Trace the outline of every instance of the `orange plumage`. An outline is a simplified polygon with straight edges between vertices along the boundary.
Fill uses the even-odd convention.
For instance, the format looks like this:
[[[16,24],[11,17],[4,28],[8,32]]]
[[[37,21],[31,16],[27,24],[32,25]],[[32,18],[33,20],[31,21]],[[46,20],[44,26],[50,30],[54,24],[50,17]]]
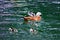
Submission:
[[[41,20],[41,16],[27,16],[29,17],[24,17],[24,20],[29,21],[27,20],[36,21],[40,21]]]

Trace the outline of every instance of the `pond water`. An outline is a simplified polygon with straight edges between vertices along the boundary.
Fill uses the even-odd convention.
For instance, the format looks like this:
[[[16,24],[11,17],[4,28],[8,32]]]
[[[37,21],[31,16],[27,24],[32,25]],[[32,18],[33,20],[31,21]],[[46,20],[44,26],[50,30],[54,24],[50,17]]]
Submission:
[[[0,40],[60,40],[60,4],[56,2],[57,3],[54,2],[53,4],[53,1],[49,2],[50,1],[40,1],[38,0],[39,1],[34,0],[36,1],[28,0],[30,1],[26,0],[15,1],[13,0],[2,0],[4,1],[1,0],[0,3]],[[24,23],[24,21],[23,17],[26,16],[27,16],[28,11],[33,11],[31,12],[37,13],[38,11],[42,13],[42,20],[39,22],[35,22],[29,21],[28,23]],[[19,31],[17,32],[13,32],[11,33],[8,29],[11,27],[15,28]],[[30,32],[31,27],[32,28],[37,31],[33,32],[35,33]]]

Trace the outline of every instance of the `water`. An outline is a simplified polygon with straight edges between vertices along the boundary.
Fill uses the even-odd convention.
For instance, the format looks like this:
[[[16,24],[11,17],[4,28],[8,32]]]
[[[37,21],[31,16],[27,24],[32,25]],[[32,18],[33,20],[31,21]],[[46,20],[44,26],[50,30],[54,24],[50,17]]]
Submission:
[[[30,1],[26,0],[22,0],[18,1],[18,0],[17,1],[11,0],[12,1],[6,0],[1,1],[3,0],[1,0],[0,3],[1,7],[0,5],[0,40],[60,40],[60,4],[58,3],[53,2],[55,3],[52,2],[54,1],[40,1],[38,0],[39,1],[34,0],[36,1],[28,0]],[[35,13],[39,11],[42,13],[42,20],[41,21],[36,23],[30,22],[26,24],[25,25],[23,17],[28,15],[27,14],[28,11],[31,11]],[[19,31],[17,32],[12,32],[11,34],[9,30],[7,30],[11,27],[13,27],[17,29]],[[31,27],[32,28],[35,30],[37,31],[33,33],[29,31]]]

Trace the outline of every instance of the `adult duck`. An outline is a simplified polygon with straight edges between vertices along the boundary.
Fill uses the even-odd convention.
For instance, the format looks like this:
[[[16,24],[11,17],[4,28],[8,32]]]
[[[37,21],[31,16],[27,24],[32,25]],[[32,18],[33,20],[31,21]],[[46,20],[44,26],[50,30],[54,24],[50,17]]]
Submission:
[[[40,21],[41,19],[41,12],[37,12],[36,15],[32,12],[28,13],[29,16],[25,17],[24,18],[25,21],[31,20],[32,21]]]

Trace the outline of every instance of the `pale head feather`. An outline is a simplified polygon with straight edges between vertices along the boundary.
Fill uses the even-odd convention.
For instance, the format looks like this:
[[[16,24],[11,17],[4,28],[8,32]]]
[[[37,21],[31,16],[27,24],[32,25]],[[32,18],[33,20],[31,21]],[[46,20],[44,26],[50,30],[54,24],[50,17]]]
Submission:
[[[41,12],[37,12],[36,15],[36,16],[40,16],[41,14]]]

